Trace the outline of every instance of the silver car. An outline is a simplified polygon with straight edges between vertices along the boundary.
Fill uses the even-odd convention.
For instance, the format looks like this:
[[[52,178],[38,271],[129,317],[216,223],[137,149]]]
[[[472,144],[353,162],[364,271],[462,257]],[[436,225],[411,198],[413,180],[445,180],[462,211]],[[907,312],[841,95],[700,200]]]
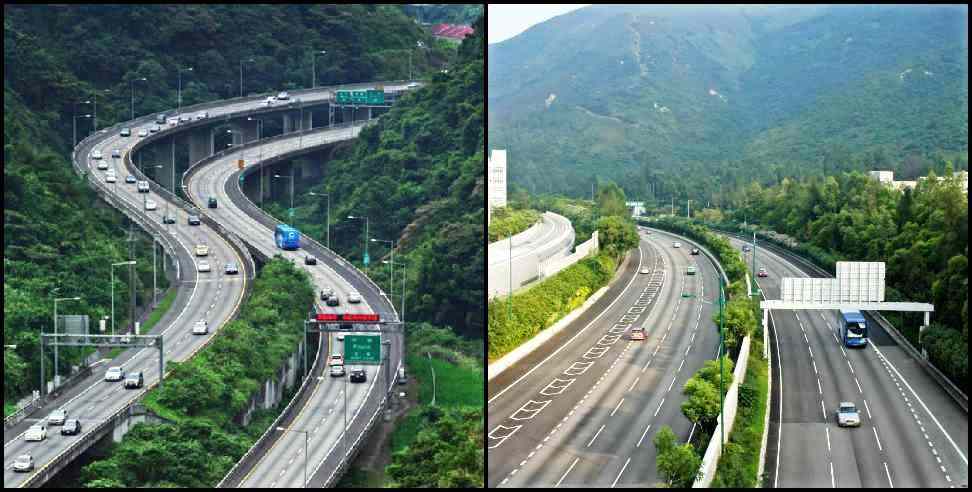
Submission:
[[[357,292],[350,292],[348,295],[348,302],[351,303],[360,303],[361,301],[361,297],[359,293]]]
[[[121,367],[110,367],[105,374],[105,381],[120,381],[123,379],[124,375],[123,371]]]
[[[67,417],[67,411],[62,408],[54,411],[48,416],[48,421],[49,425],[63,425]]]
[[[840,402],[837,412],[838,425],[842,427],[849,426],[860,426],[861,423],[859,414],[855,404],[851,402]]]
[[[334,365],[330,367],[330,375],[336,377],[345,375],[345,371],[343,363],[338,365]]]
[[[46,439],[47,433],[47,427],[45,423],[39,423],[32,426],[25,432],[24,437],[24,441],[42,441]]]
[[[21,472],[30,471],[34,469],[34,462],[32,456],[28,454],[24,454],[17,457],[13,465],[13,471],[17,472]]]

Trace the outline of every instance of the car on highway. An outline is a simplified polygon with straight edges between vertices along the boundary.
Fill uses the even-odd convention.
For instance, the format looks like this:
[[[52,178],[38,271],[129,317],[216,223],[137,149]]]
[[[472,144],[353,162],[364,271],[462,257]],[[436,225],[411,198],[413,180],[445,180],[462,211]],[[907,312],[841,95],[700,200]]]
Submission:
[[[399,385],[403,385],[407,384],[407,375],[406,375],[404,367],[400,367],[398,370],[398,374],[397,379]]]
[[[161,130],[161,127],[158,125],[152,125],[149,130],[151,133],[155,133]]]
[[[199,216],[191,214],[187,216],[187,221],[188,225],[196,225],[196,226],[200,225],[200,221]]]
[[[179,118],[175,117],[177,118],[170,118],[167,120],[167,124],[170,126],[174,126],[178,124],[179,122]]]
[[[182,122],[187,122],[191,121],[191,118],[189,114],[183,114],[178,117],[178,121],[181,123]]]
[[[208,324],[206,320],[201,319],[196,322],[193,327],[192,332],[195,336],[200,334],[203,335],[208,334]]]
[[[695,275],[696,273],[696,267],[694,266],[688,266],[686,270],[686,274],[689,275]]]
[[[288,92],[284,91],[282,91],[277,95],[277,99],[281,100],[285,100],[289,99],[289,95]]]
[[[838,425],[842,427],[849,426],[860,426],[861,423],[859,414],[855,404],[851,402],[840,402],[836,413]]]
[[[744,252],[748,252],[752,250],[751,249],[749,245],[743,245],[742,247],[742,251]]]
[[[145,202],[145,210],[156,210],[157,208],[157,203],[153,200],[148,198]]]
[[[120,136],[123,137],[129,137],[131,134],[131,129],[129,128],[122,128],[120,132]]]
[[[143,128],[138,131],[138,137],[146,137],[148,134],[149,133],[147,129],[145,128]]]
[[[34,461],[31,455],[27,454],[17,456],[13,464],[12,468],[14,472],[23,472],[32,471],[34,468]]]
[[[127,389],[134,388],[138,389],[143,387],[144,381],[143,373],[140,371],[136,371],[127,373],[124,381],[124,388]]]
[[[103,159],[103,155],[101,151],[99,150],[94,150],[91,155],[91,159],[99,160]]]
[[[339,333],[336,337],[336,338],[339,342],[343,342],[345,338],[345,334],[343,333]]]
[[[214,197],[210,196],[208,200],[208,208],[217,208],[217,201],[216,197]]]
[[[162,219],[162,223],[165,224],[174,224],[177,222],[176,221],[175,217],[172,217],[167,215],[163,215]]]
[[[163,124],[166,122],[167,116],[166,114],[162,113],[156,115],[155,122],[158,124]]]
[[[237,274],[239,273],[237,264],[234,262],[227,262],[225,266],[225,273],[228,274]]]
[[[110,367],[106,372],[104,377],[105,381],[120,381],[123,379],[124,375],[122,367],[115,366],[117,367]]]
[[[41,422],[31,426],[25,433],[24,436],[25,441],[43,441],[47,436],[47,423]]]
[[[150,187],[148,181],[144,180],[140,180],[138,181],[137,182],[137,191],[141,193],[147,193],[150,191]]]
[[[108,168],[109,167],[107,162],[102,160],[97,163],[97,169],[102,170],[107,170]]]
[[[330,357],[329,362],[328,361],[329,366],[339,365],[343,365],[344,361],[341,353],[334,352]]]
[[[360,303],[362,299],[360,294],[357,291],[353,291],[348,294],[348,302],[351,303]]]
[[[679,242],[673,242],[673,248],[679,248],[681,247],[681,243]]]
[[[207,245],[203,244],[197,244],[195,247],[195,255],[199,257],[203,257],[208,255],[209,251],[209,249]]]
[[[345,376],[345,371],[343,364],[338,364],[330,366],[330,375],[334,377]]]
[[[640,274],[649,274],[650,272],[650,271],[648,267],[644,267],[640,269]]]
[[[78,435],[81,431],[81,422],[77,419],[67,419],[61,429],[60,432],[61,435]]]
[[[199,121],[205,119],[209,117],[209,113],[205,111],[198,113],[195,116],[195,120]]]
[[[116,183],[117,181],[117,176],[113,173],[108,173],[105,178],[107,183]]]
[[[112,158],[120,158],[121,156],[121,150],[116,148],[112,150],[112,155],[111,153]]]
[[[60,408],[55,410],[47,416],[47,421],[49,425],[63,425],[67,417],[67,412],[64,408]]]
[[[270,96],[269,98],[268,96],[264,103],[267,106],[271,106],[276,100],[277,99],[273,96]]]
[[[335,292],[335,294],[330,295],[326,301],[327,306],[337,306],[341,303],[338,296]]]
[[[646,338],[645,332],[643,328],[632,328],[629,336],[630,340],[645,340]]]
[[[198,271],[201,272],[209,272],[211,271],[211,267],[208,261],[206,260],[200,260],[198,263]]]
[[[125,182],[130,184],[138,182],[135,176],[130,174],[126,176],[125,181]]]
[[[350,382],[353,383],[366,382],[366,370],[359,368],[357,369],[352,369],[349,376]]]
[[[415,82],[408,83],[406,87],[410,89],[415,88],[416,88],[420,85],[419,84]]]
[[[760,268],[757,274],[758,277],[768,277],[768,273],[765,268]]]
[[[306,255],[304,259],[305,266],[306,265],[316,265],[318,260],[314,257],[310,255]]]
[[[330,296],[334,295],[334,293],[333,289],[329,287],[324,287],[320,292],[320,299],[324,301],[327,301]]]
[[[697,248],[692,248],[691,252],[689,253],[692,255],[698,255],[700,254],[700,250]]]

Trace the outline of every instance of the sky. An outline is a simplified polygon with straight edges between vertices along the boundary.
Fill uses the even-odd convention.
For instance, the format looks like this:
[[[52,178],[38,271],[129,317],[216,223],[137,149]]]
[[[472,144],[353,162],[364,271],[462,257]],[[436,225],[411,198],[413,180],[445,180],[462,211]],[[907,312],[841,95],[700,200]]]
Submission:
[[[500,42],[515,36],[532,26],[554,17],[588,5],[583,4],[489,4],[487,12],[488,26],[487,38],[488,44]]]

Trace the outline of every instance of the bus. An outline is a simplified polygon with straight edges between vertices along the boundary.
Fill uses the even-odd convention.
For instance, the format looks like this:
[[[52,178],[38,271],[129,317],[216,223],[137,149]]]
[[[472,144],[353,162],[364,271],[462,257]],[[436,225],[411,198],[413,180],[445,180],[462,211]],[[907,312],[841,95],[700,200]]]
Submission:
[[[275,243],[278,248],[289,250],[294,250],[300,248],[300,234],[298,230],[286,224],[281,224],[276,226],[274,237]]]
[[[846,347],[862,347],[866,345],[868,340],[868,329],[866,320],[860,312],[856,310],[849,310],[841,309],[840,325],[837,334]]]

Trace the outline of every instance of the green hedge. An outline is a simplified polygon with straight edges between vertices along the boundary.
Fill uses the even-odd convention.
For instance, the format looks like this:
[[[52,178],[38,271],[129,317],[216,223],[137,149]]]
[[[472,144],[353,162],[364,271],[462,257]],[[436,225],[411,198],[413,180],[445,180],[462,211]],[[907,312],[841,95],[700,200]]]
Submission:
[[[757,488],[759,459],[763,433],[767,430],[763,426],[767,408],[765,404],[769,386],[767,361],[762,358],[762,341],[752,340],[745,379],[739,388],[738,410],[734,426],[723,454],[719,461],[711,487],[716,488]]]
[[[968,346],[967,341],[960,332],[947,327],[932,323],[922,334],[922,340],[931,362],[944,373],[948,375],[952,382],[967,392],[968,388]]]
[[[492,243],[526,230],[537,222],[541,220],[541,213],[535,210],[527,209],[513,209],[506,207],[502,207],[493,210],[488,230],[488,242]]]
[[[525,292],[512,296],[512,317],[508,318],[507,297],[498,298],[488,303],[488,360],[493,361],[511,351],[543,330],[552,325],[585,302],[591,295],[610,281],[619,261],[605,253],[582,260],[538,284]]]

